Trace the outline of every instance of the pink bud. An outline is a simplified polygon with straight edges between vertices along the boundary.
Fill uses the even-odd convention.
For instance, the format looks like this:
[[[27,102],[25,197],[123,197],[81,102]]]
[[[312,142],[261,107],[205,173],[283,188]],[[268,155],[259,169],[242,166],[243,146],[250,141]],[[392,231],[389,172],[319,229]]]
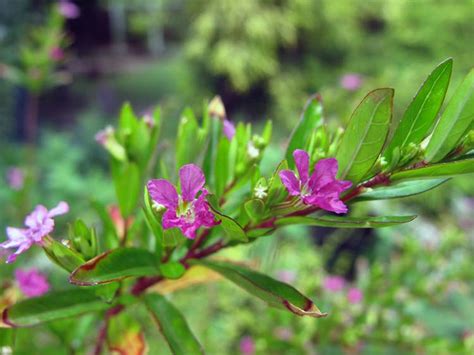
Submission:
[[[341,87],[349,91],[354,91],[356,90],[362,85],[363,81],[362,76],[358,74],[354,73],[350,73],[345,75],[341,77],[340,83]]]
[[[352,304],[356,304],[361,302],[363,298],[363,294],[361,290],[357,288],[350,288],[348,291],[347,297],[348,301]]]
[[[342,290],[345,286],[346,282],[344,278],[340,276],[329,276],[325,278],[323,286],[327,291],[334,292],[338,292]]]

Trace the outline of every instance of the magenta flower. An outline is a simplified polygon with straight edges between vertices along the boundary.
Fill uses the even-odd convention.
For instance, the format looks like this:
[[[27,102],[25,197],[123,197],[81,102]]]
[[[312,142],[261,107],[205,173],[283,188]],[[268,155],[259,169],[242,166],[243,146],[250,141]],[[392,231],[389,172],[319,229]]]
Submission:
[[[186,164],[179,171],[181,190],[181,195],[178,194],[175,188],[169,181],[162,179],[158,179],[150,180],[147,185],[150,196],[157,203],[163,206],[167,209],[162,218],[162,224],[164,229],[168,229],[176,227],[180,229],[187,238],[194,239],[197,231],[201,226],[211,228],[217,224],[206,200],[208,192],[204,187],[205,181],[205,176],[199,167],[193,164]]]
[[[75,4],[67,0],[60,0],[59,5],[58,3],[59,8],[59,12],[66,18],[70,19],[74,19],[80,16],[80,11],[79,7]]]
[[[22,170],[16,167],[11,167],[13,168],[8,169],[6,176],[8,185],[13,189],[15,190],[19,190],[23,188],[24,184],[24,174]]]
[[[64,52],[62,49],[62,48],[56,46],[51,49],[49,54],[51,59],[55,61],[60,61],[64,59]]]
[[[309,156],[307,152],[298,149],[293,152],[293,155],[298,172],[298,179],[294,172],[289,170],[282,170],[279,175],[290,195],[295,196],[300,196],[303,203],[321,208],[325,210],[334,212],[339,214],[348,212],[347,206],[341,201],[339,197],[341,193],[351,187],[352,183],[349,181],[336,180],[336,176],[338,169],[338,162],[335,158],[321,159],[315,166],[313,174],[309,177]]]
[[[346,282],[344,278],[340,276],[329,276],[325,278],[323,285],[324,289],[331,292],[338,292],[342,290],[346,285]]]
[[[47,208],[42,205],[38,205],[25,219],[24,225],[25,224],[27,228],[21,229],[19,228],[7,227],[6,231],[8,240],[0,244],[0,247],[5,249],[10,248],[19,248],[7,258],[7,263],[11,263],[15,261],[17,256],[30,248],[34,244],[42,245],[43,238],[52,232],[54,228],[54,222],[53,217],[67,213],[69,209],[67,202],[61,202],[55,207],[48,211]]]
[[[45,275],[40,272],[36,269],[24,270],[19,269],[15,271],[15,277],[18,283],[20,289],[23,294],[28,297],[35,297],[40,296],[48,292],[50,287],[47,279]]]
[[[251,355],[255,354],[255,344],[253,338],[249,336],[244,336],[241,340],[239,346],[240,344],[240,350],[241,354],[246,355]]]
[[[350,73],[341,77],[340,83],[341,87],[349,91],[354,91],[356,90],[362,85],[363,81],[362,76],[356,73]]]
[[[229,139],[227,140],[232,140],[235,135],[236,130],[234,124],[230,121],[226,119],[224,119],[223,124],[223,129],[224,135]]]
[[[347,298],[348,300],[351,304],[356,304],[361,302],[363,298],[363,294],[361,290],[353,287],[348,290]]]

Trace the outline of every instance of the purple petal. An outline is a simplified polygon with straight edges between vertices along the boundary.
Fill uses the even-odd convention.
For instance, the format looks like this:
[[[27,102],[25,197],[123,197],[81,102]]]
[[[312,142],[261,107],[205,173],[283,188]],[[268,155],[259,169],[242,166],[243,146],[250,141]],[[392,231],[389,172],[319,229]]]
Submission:
[[[309,184],[311,190],[315,192],[324,186],[336,180],[336,176],[338,169],[338,161],[334,158],[329,158],[327,159],[323,159],[319,160],[315,166],[314,172],[311,176]]]
[[[223,131],[228,140],[232,140],[235,134],[236,130],[234,124],[230,121],[226,119],[224,119],[223,126]]]
[[[24,223],[27,227],[32,228],[37,228],[37,227],[42,225],[44,220],[48,218],[48,212],[47,208],[42,205],[37,205],[33,211],[25,218],[25,222]]]
[[[194,223],[200,225],[198,226],[212,227],[220,223],[216,221],[214,215],[210,210],[206,197],[208,193],[206,189],[204,189],[200,196],[196,200],[193,205],[194,210],[195,214],[195,219]]]
[[[147,187],[150,195],[153,200],[158,203],[166,207],[166,208],[175,209],[178,207],[178,202],[179,200],[177,192],[175,188],[171,183],[166,180],[162,179],[153,179],[148,182]]]
[[[290,195],[295,196],[300,194],[300,191],[299,182],[295,175],[293,171],[289,170],[283,170],[279,172],[280,179],[287,189]]]
[[[179,171],[180,180],[181,186],[181,193],[184,200],[189,202],[194,200],[196,195],[203,187],[205,183],[205,177],[201,169],[197,166],[193,164],[187,164],[182,167]]]
[[[66,214],[68,211],[69,213],[69,206],[66,202],[62,201],[58,203],[59,204],[48,212],[48,217],[51,218],[52,218],[59,215]]]
[[[23,241],[28,240],[27,230],[26,229],[22,229],[11,227],[7,227],[6,229],[6,233],[8,237],[8,238],[11,242],[20,243],[25,242]]]
[[[308,180],[309,176],[309,157],[308,153],[303,150],[298,149],[294,151],[293,155],[294,159],[302,185],[306,184]]]
[[[163,228],[166,229],[174,228],[176,227],[181,228],[183,224],[183,220],[179,217],[177,217],[176,212],[175,210],[168,210],[163,214],[162,221]]]

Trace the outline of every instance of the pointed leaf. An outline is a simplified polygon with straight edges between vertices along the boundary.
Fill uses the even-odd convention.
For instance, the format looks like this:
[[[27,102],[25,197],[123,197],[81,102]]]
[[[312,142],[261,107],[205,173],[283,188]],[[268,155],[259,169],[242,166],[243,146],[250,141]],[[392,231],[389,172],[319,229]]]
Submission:
[[[448,59],[439,65],[428,77],[419,90],[406,110],[397,128],[389,145],[386,150],[386,159],[391,162],[392,153],[395,148],[401,149],[411,143],[418,144],[427,136],[435,121],[438,113],[444,100],[446,92],[448,88],[452,70],[452,59]]]
[[[216,196],[220,197],[223,193],[227,184],[229,176],[229,168],[228,170],[229,162],[229,154],[230,144],[229,140],[225,137],[221,137],[217,147],[216,158],[215,166],[217,167],[214,172],[215,176],[215,188]]]
[[[186,164],[194,162],[196,158],[200,151],[198,144],[198,130],[199,128],[197,120],[194,114],[191,109],[187,108],[183,113],[178,127],[178,131],[176,141],[176,165],[178,168]]]
[[[175,261],[170,261],[168,262],[160,265],[159,268],[160,272],[165,278],[172,279],[178,279],[186,272],[186,268],[179,262]]]
[[[245,242],[249,240],[248,239],[243,229],[237,221],[230,217],[225,215],[217,210],[218,203],[214,195],[208,195],[207,200],[212,211],[216,218],[221,222],[220,226],[226,235],[229,240],[233,240]]]
[[[140,171],[137,164],[130,162],[122,163],[112,160],[112,173],[117,197],[122,217],[126,218],[131,214],[137,205],[140,194],[141,188]]]
[[[457,175],[465,174],[474,173],[474,159],[464,159],[456,161],[444,163],[430,165],[422,168],[407,170],[395,173],[390,177],[391,181],[422,179],[445,178]]]
[[[329,215],[325,216],[317,217],[304,217],[300,216],[288,217],[277,220],[275,224],[279,226],[292,225],[297,224],[302,225],[326,227],[341,228],[376,228],[387,227],[410,222],[416,218],[416,216],[394,216],[372,217],[340,217]]]
[[[328,314],[321,312],[311,300],[289,285],[271,278],[265,275],[239,265],[224,262],[197,260],[193,260],[189,263],[205,266],[225,277],[250,293],[266,302],[271,306],[287,310],[300,316],[324,317]]]
[[[159,262],[155,255],[144,249],[134,248],[119,248],[114,250],[108,251],[90,260],[73,271],[69,278],[70,282],[77,285],[88,286],[112,282],[124,279],[129,277],[146,276],[155,275],[159,274],[158,266]]]
[[[75,289],[53,292],[40,297],[27,299],[11,306],[4,310],[3,315],[3,322],[10,326],[19,327],[30,326],[45,322],[63,318],[75,317],[85,313],[108,309],[110,306],[99,299],[95,294],[95,290],[90,289]]]
[[[384,145],[388,132],[392,115],[392,109],[394,90],[385,88],[375,90],[371,92],[366,96],[355,110],[341,140],[336,156],[339,163],[339,178],[351,180],[355,184],[362,180],[372,167],[376,161]]]
[[[167,342],[173,354],[179,355],[200,354],[204,354],[204,351],[192,332],[183,316],[177,308],[162,296],[157,294],[148,294],[144,296],[145,304],[154,320],[157,324],[160,330]]]
[[[471,70],[454,94],[443,113],[437,125],[434,130],[433,134],[426,149],[426,161],[431,162],[437,162],[441,160],[453,150],[474,121],[474,69]]]

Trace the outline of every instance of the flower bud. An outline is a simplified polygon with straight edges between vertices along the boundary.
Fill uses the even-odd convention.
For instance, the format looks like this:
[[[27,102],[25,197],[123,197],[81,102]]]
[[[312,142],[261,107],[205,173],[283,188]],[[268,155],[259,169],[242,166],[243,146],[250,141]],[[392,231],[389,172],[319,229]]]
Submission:
[[[224,105],[220,97],[221,96],[215,96],[211,101],[208,106],[208,111],[210,116],[218,117],[218,118],[223,120],[227,117]]]
[[[69,239],[72,244],[73,248],[77,251],[87,260],[91,259],[98,254],[98,246],[96,233],[94,228],[88,228],[86,224],[82,220],[78,219],[73,224],[69,226]]]

